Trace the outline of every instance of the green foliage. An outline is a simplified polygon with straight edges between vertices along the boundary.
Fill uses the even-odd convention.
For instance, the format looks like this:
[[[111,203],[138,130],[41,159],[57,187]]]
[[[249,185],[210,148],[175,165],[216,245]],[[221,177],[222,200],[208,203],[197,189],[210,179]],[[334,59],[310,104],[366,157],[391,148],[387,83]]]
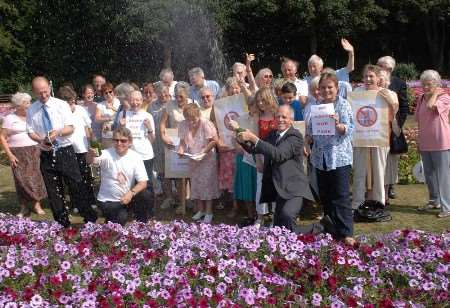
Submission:
[[[407,129],[403,131],[408,142],[408,153],[402,154],[399,163],[399,184],[416,184],[417,182],[412,174],[412,170],[415,165],[421,160],[419,152],[417,146],[417,129]]]
[[[419,73],[414,63],[398,63],[395,68],[393,74],[403,80],[414,80],[418,78],[419,74]]]

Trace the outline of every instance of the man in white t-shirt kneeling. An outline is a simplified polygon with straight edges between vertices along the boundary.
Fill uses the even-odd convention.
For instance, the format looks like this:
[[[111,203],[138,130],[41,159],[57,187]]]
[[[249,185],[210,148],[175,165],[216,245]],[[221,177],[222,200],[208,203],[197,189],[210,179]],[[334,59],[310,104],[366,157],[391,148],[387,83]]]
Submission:
[[[93,149],[89,149],[88,162],[99,166],[101,170],[101,179],[99,192],[97,198],[100,208],[105,216],[105,220],[125,225],[128,218],[128,210],[132,212],[136,220],[145,223],[152,216],[153,206],[151,194],[146,190],[148,178],[144,164],[139,154],[130,149],[132,142],[132,133],[128,128],[120,127],[113,132],[113,147],[103,150],[101,156],[96,157],[96,153]]]

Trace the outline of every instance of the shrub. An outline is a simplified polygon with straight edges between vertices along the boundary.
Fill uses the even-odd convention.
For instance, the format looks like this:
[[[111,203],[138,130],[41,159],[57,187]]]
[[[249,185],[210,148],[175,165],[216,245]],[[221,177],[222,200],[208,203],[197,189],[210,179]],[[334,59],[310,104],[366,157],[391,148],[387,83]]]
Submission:
[[[419,152],[417,146],[417,142],[418,128],[411,128],[409,129],[405,129],[404,133],[408,143],[408,153],[402,154],[399,163],[399,184],[416,184],[417,182],[412,174],[412,170],[415,165],[420,161],[420,157]]]
[[[418,78],[419,74],[416,67],[414,63],[398,63],[395,68],[392,74],[406,81],[410,80],[414,80]]]

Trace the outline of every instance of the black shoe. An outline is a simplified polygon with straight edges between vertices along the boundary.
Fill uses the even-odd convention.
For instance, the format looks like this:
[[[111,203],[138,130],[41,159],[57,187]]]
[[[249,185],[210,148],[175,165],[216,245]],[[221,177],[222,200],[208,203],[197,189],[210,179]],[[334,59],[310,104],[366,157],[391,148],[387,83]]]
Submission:
[[[255,220],[255,218],[247,217],[245,218],[237,225],[241,228],[249,226],[254,224]]]
[[[320,220],[320,224],[324,227],[324,231],[333,235],[336,234],[336,228],[333,222],[329,216],[328,215],[324,215],[324,217]]]
[[[390,185],[388,191],[388,198],[391,199],[395,199],[396,197],[396,193],[395,193],[393,185]]]

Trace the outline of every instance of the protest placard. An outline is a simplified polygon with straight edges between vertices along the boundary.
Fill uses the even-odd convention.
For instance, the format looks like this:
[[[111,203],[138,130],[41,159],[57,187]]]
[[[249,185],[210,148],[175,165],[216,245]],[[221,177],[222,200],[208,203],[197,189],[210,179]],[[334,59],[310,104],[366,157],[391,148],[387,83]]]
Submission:
[[[229,123],[231,119],[237,122],[241,128],[248,129],[257,134],[258,132],[258,124],[249,114],[245,96],[242,94],[230,96],[216,100],[214,104],[214,114],[219,135],[225,145],[229,147],[235,147],[234,139],[235,137],[235,133]]]
[[[354,122],[353,138],[352,142],[354,147],[370,147],[389,146],[389,133],[390,129],[389,124],[389,106],[385,99],[379,95],[377,90],[372,90],[368,91],[356,91],[349,93],[348,100],[352,106]]]
[[[311,108],[311,115],[312,135],[326,135],[331,136],[335,135],[336,122],[334,118],[330,117],[335,114],[334,106],[331,102],[330,104],[326,104],[312,105]]]

